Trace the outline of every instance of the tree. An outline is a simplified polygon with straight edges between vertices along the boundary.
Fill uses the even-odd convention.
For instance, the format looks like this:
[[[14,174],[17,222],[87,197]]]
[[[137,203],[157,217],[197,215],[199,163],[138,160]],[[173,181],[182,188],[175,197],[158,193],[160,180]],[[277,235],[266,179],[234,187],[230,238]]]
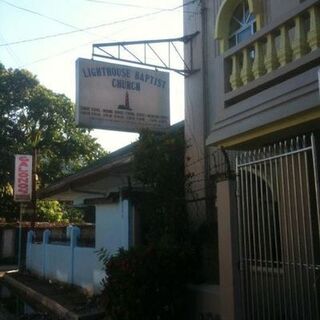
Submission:
[[[185,144],[183,127],[177,129],[165,134],[158,134],[147,131],[142,132],[134,153],[133,170],[135,179],[143,185],[148,192],[143,195],[143,201],[139,201],[137,204],[142,217],[142,234],[146,237],[145,241],[157,242],[160,240],[166,241],[183,242],[188,238],[188,218],[185,203],[185,188],[188,181],[184,168]]]
[[[187,178],[184,172],[184,165],[185,145],[183,128],[178,127],[165,134],[159,134],[148,131],[142,132],[135,148],[133,166],[134,181],[145,187],[144,193],[132,193],[132,200],[135,200],[135,209],[139,216],[141,227],[142,243],[126,250],[120,249],[117,254],[111,255],[103,249],[98,252],[98,256],[105,266],[106,276],[103,282],[104,286],[101,296],[108,316],[111,320],[120,320],[157,319],[161,320],[186,319],[187,297],[186,283],[193,281],[196,260],[191,231],[189,227],[184,195]]]
[[[38,166],[37,170],[39,175],[38,186],[42,187],[62,177],[73,173],[80,168],[87,165],[105,154],[100,145],[89,134],[89,130],[76,127],[74,120],[74,106],[70,99],[64,95],[55,93],[39,84],[35,76],[25,70],[7,69],[0,63],[0,157],[1,161],[0,172],[0,216],[12,217],[18,212],[12,196],[12,190],[14,175],[14,154],[31,154],[34,148],[38,153]]]

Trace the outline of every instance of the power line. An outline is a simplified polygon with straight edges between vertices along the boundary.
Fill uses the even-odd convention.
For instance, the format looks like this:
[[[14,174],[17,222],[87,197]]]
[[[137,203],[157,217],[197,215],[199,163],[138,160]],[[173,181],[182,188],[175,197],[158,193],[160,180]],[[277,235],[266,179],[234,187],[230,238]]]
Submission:
[[[5,0],[0,0],[2,2],[10,6],[26,12],[36,15],[58,23],[68,27],[70,27],[74,29],[79,30],[79,28],[70,24],[57,19],[43,14],[42,13],[31,10],[30,9],[19,6],[16,5]]]
[[[48,60],[60,56],[77,49],[81,47],[85,46],[92,43],[92,41],[88,41],[79,45],[65,50],[55,54],[45,57],[38,59],[29,63],[28,63],[18,66],[18,68],[23,68],[27,66]],[[98,39],[97,39],[93,41],[97,41],[102,38],[101,37]],[[111,35],[114,35],[119,32],[116,32]],[[124,30],[125,28],[123,29],[121,29],[120,32]]]
[[[88,41],[77,46],[64,50],[52,55],[35,60],[31,62],[20,65],[18,68],[23,68],[37,63],[52,59],[59,56],[63,55],[79,48],[87,45],[92,43],[93,42],[98,41],[102,38],[100,37],[92,41]],[[112,32],[112,36],[128,28],[128,26],[126,26],[126,27],[113,33]],[[107,37],[103,37],[104,39]],[[111,36],[110,34],[109,36]]]
[[[8,53],[12,58],[14,60],[19,63],[21,63],[21,61],[17,55],[15,53],[10,47],[11,46],[7,46],[6,49]],[[0,38],[1,40],[6,41],[6,40],[0,31]]]
[[[142,18],[148,16],[156,14],[161,12],[153,12],[155,13],[151,13],[144,15],[137,16],[125,19],[119,20],[104,24],[93,26],[72,31],[58,33],[34,38],[17,41],[1,44],[0,43],[0,47],[4,46],[22,44],[22,43],[33,42],[35,41],[48,39],[76,33],[86,31],[103,27],[121,23],[125,22]]]
[[[18,66],[18,69],[22,68],[26,68],[24,67],[34,64],[51,59],[65,54],[79,48],[88,44],[92,42],[91,41],[86,43],[85,43],[78,46],[74,47],[71,48],[58,53],[50,56],[44,57],[34,61]]]
[[[24,7],[18,6],[5,0],[0,0],[0,2],[2,2],[8,5],[23,11],[36,15],[49,20],[60,24],[74,29],[79,31],[79,32],[83,31],[80,28],[68,23],[46,15],[36,11],[34,11]],[[96,34],[88,31],[84,31],[91,35],[98,35]]]
[[[126,3],[122,3],[109,1],[97,0],[85,0],[89,2],[96,3],[106,5],[111,5],[115,6],[128,7],[144,9],[161,10],[168,11],[172,11],[190,4],[195,2],[197,1],[190,1],[190,3],[187,3],[183,5],[177,6],[179,7],[170,8],[152,7]],[[198,12],[188,11],[184,11],[187,12],[192,13],[196,13]]]
[[[0,47],[8,46],[10,45],[14,45],[31,42],[48,39],[76,33],[90,30],[97,29],[103,27],[122,23],[130,21],[135,20],[141,19],[146,17],[156,15],[165,11],[169,11],[166,9],[161,9],[161,10],[154,12],[124,19],[118,20],[112,22],[84,28],[82,28],[72,31],[58,33],[34,38],[17,41],[0,44]],[[177,7],[171,9],[171,11],[176,10],[180,8],[195,2],[198,0],[193,0]],[[4,1],[5,0],[0,0],[0,1]]]
[[[130,7],[144,9],[161,10],[171,10],[169,9],[161,8],[157,7],[153,7],[138,5],[126,3],[122,3],[109,1],[97,0],[85,0],[88,2],[98,3],[101,4],[110,5],[126,7]]]
[[[68,49],[57,53],[46,57],[40,58],[36,60],[29,62],[26,63],[18,66],[17,68],[19,69],[24,68],[31,65],[36,64],[40,62],[46,61],[60,56],[66,54],[91,43],[91,41],[90,41]]]

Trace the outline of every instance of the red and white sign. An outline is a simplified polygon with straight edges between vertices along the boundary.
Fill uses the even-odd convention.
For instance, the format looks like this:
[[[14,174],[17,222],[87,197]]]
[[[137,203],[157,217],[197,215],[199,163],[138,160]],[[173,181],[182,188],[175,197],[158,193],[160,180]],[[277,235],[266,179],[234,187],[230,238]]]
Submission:
[[[15,172],[14,195],[14,200],[21,202],[31,201],[32,197],[32,155],[15,155]]]

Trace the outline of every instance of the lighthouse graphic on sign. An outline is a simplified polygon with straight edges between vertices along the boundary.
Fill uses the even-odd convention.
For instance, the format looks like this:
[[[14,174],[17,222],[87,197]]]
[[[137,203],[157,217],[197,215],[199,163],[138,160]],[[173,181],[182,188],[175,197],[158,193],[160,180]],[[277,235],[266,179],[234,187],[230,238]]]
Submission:
[[[125,103],[123,106],[122,104],[118,105],[118,109],[121,110],[133,110],[130,107],[129,100],[129,96],[128,91],[126,91],[125,98]]]

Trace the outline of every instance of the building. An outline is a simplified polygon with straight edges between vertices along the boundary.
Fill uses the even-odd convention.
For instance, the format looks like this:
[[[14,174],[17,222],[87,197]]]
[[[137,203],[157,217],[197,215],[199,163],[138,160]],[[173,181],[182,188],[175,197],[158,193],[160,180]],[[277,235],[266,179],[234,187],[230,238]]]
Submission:
[[[91,208],[91,220],[94,224],[94,239],[88,239],[84,231],[75,226],[68,226],[64,237],[54,235],[54,231],[46,230],[39,240],[33,230],[28,233],[26,261],[26,269],[44,278],[76,285],[85,289],[90,293],[99,293],[102,287],[101,281],[105,275],[104,267],[97,254],[100,249],[104,249],[111,255],[117,253],[120,248],[127,249],[132,246],[142,244],[144,240],[143,229],[144,219],[141,210],[141,203],[145,200],[146,193],[150,192],[149,188],[144,186],[133,177],[133,163],[134,151],[138,143],[133,143],[129,145],[111,153],[85,168],[50,185],[38,192],[39,198],[49,200],[57,200],[70,203],[77,207]],[[179,132],[183,138],[184,122],[182,121],[170,127],[169,132]]]
[[[98,293],[101,288],[101,281],[105,275],[103,266],[98,257],[97,251],[103,248],[110,254],[116,253],[120,247],[127,248],[136,243],[137,221],[137,216],[133,202],[130,197],[130,184],[131,170],[130,165],[132,160],[134,144],[131,144],[110,154],[91,165],[39,191],[39,198],[72,202],[74,206],[84,206],[93,208],[93,215],[92,219],[95,224],[95,230],[94,241],[88,245],[87,240],[78,227],[71,226],[67,228],[64,241],[53,239],[50,231],[46,230],[39,242],[35,241],[35,231],[30,231],[28,235],[26,263],[27,270],[47,279],[56,280],[77,285],[85,289],[90,293]]]
[[[186,157],[187,173],[191,175],[192,189],[190,193],[190,210],[199,224],[214,215],[217,226],[218,254],[214,257],[219,263],[219,280],[215,284],[194,288],[198,293],[198,302],[194,317],[209,318],[218,315],[223,319],[319,319],[320,287],[320,238],[319,151],[320,105],[318,79],[320,56],[320,9],[318,0],[202,0],[191,2],[185,0],[184,19],[184,35],[200,32],[193,40],[192,53],[185,47],[185,57],[192,57],[193,73],[185,79],[186,104],[185,133],[189,146]]]

